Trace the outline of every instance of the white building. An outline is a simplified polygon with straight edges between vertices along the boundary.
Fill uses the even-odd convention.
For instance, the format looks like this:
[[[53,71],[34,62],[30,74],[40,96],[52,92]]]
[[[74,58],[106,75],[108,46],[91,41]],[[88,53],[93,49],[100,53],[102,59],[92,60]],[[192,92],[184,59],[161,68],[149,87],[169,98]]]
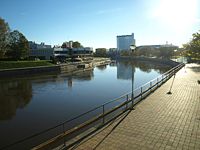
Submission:
[[[135,45],[134,33],[130,34],[132,35],[123,35],[117,36],[117,49],[120,50],[130,50],[130,45]]]
[[[70,48],[61,48],[55,47],[54,50],[54,57],[64,57],[62,58],[66,57],[64,58],[73,57],[83,57],[92,56],[93,52],[93,48],[91,47],[86,47],[74,48],[68,49]]]

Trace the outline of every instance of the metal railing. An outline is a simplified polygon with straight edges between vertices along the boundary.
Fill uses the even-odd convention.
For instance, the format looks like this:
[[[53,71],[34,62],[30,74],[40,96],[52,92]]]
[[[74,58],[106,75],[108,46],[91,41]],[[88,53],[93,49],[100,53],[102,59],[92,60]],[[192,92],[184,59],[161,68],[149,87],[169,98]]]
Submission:
[[[57,125],[25,138],[11,144],[3,147],[1,148],[0,149],[7,149],[11,148],[16,147],[19,145],[26,145],[25,142],[30,141],[27,143],[29,143],[38,137],[42,135],[45,135],[45,138],[38,143],[43,143],[33,148],[34,149],[48,149],[59,145],[63,145],[65,147],[69,147],[73,146],[75,142],[74,141],[70,143],[69,141],[67,145],[66,146],[66,142],[73,138],[77,135],[81,133],[83,133],[89,129],[93,128],[95,130],[103,125],[107,124],[108,123],[114,118],[118,116],[128,110],[132,108],[139,102],[160,86],[174,75],[175,75],[177,71],[181,69],[184,65],[185,64],[180,64],[165,73],[136,89],[134,89],[134,96],[132,100],[131,97],[132,93],[127,93],[118,98],[114,99],[88,111],[73,118],[61,123]],[[90,118],[86,117],[86,120],[75,126],[76,127],[69,128],[68,124],[69,124],[74,121],[78,122],[87,115],[91,114],[89,113],[94,113],[95,115],[96,116]],[[53,135],[52,133],[52,138],[46,136],[45,134],[49,133],[54,130],[56,130]],[[36,145],[32,145],[30,146],[34,146]]]

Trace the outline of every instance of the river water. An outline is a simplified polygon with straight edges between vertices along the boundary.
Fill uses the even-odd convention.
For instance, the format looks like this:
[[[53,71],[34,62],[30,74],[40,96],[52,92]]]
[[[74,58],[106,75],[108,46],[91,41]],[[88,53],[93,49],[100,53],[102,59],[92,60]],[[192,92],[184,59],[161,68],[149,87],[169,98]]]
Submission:
[[[122,61],[113,64],[96,67],[91,70],[69,75],[64,73],[59,74],[17,78],[3,79],[0,80],[0,147],[11,143],[22,138],[46,129],[71,118],[103,103],[111,100],[131,91],[132,70],[134,74],[134,87],[136,88],[153,79],[170,69],[171,67],[157,64],[153,64],[149,62],[130,62]]]

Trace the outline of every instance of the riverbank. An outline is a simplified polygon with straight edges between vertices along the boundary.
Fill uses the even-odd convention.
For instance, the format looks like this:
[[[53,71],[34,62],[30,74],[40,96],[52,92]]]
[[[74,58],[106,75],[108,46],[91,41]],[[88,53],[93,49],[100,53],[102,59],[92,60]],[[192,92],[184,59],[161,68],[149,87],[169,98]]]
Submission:
[[[41,74],[51,74],[67,73],[83,71],[85,70],[92,69],[96,66],[108,64],[110,61],[110,59],[108,58],[95,58],[91,61],[73,62],[56,65],[53,64],[48,61],[26,61],[20,62],[22,61],[16,62],[17,61],[5,62],[0,62],[1,67],[0,68],[0,77],[10,77],[27,76]]]
[[[7,69],[11,69],[22,68],[31,67],[50,66],[54,66],[53,62],[52,64],[51,61],[45,61],[39,60],[41,61],[0,61],[0,70]]]
[[[75,62],[70,62],[57,65],[53,64],[49,61],[18,61],[20,62],[14,61],[6,62],[1,61],[0,64],[0,77],[4,78],[11,77],[26,76],[46,74],[51,74],[68,73],[80,72],[81,71],[93,69],[94,67],[108,64],[111,62],[110,58],[101,58],[99,57],[89,61]],[[140,57],[120,57],[115,60],[120,61],[134,61],[149,62],[157,64],[169,65],[167,66],[173,67],[179,64],[180,63],[171,60],[154,58]]]
[[[173,61],[169,59],[162,59],[156,58],[142,57],[134,57],[128,56],[124,56],[122,57],[117,57],[116,60],[119,61],[123,61],[121,60],[126,61],[131,61],[129,60],[137,61],[141,61],[154,63],[167,65],[173,67],[174,67],[180,63]]]

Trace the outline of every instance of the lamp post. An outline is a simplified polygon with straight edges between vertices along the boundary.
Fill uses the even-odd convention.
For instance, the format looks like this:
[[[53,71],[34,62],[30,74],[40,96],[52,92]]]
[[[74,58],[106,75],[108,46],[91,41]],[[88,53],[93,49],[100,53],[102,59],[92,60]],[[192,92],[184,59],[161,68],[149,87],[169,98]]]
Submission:
[[[131,95],[132,105],[133,107],[134,95],[134,77],[133,66],[131,63],[132,73],[132,88]],[[135,51],[136,47],[135,45],[130,45],[130,49],[132,54],[131,56],[133,59],[133,52]]]

